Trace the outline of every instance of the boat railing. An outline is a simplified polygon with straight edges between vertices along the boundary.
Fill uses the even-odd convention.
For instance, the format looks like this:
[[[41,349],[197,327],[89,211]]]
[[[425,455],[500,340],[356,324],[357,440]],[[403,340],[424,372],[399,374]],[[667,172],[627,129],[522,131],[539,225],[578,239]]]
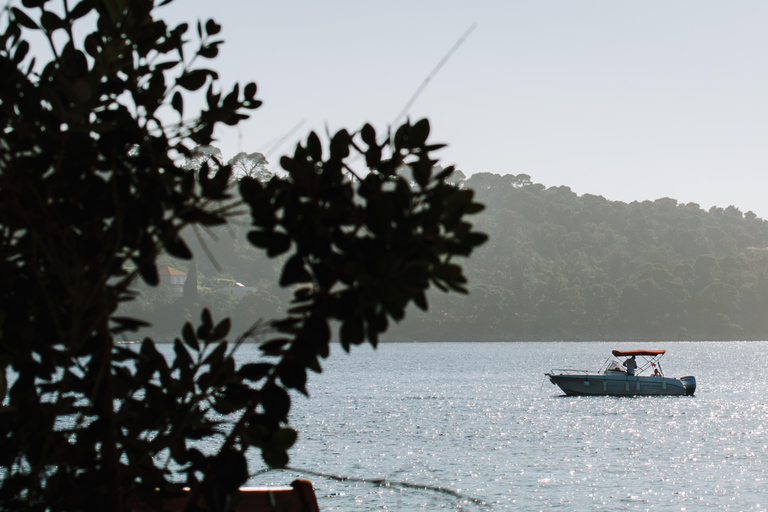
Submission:
[[[590,372],[589,370],[569,369],[553,369],[550,374],[571,375],[576,375],[594,373],[594,371]]]

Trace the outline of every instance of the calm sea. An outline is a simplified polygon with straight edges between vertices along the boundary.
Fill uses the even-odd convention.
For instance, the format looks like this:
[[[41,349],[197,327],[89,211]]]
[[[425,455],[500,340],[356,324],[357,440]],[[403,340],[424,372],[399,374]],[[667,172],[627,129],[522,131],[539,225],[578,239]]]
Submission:
[[[457,509],[469,510],[738,511],[768,510],[768,342],[584,343],[474,343],[382,344],[378,349],[358,348],[347,355],[336,345],[322,375],[310,375],[310,399],[298,396],[294,400],[293,423],[301,437],[291,453],[292,468],[364,480],[387,479],[389,487],[356,480],[339,481],[293,471],[275,471],[253,477],[251,485],[286,484],[299,475],[314,481],[321,511],[412,510]],[[668,376],[696,375],[698,386],[695,397],[566,397],[542,375],[553,368],[598,369],[613,349],[668,349],[661,365]],[[401,487],[399,482],[449,489],[461,496],[430,490]],[[244,361],[256,357],[256,347],[245,347],[240,356]],[[253,469],[260,466],[258,454],[254,454]]]

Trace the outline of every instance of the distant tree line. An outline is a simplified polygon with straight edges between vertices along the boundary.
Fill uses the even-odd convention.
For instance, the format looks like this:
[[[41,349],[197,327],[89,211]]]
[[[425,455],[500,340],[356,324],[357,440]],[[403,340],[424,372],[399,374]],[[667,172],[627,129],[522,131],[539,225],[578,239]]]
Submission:
[[[476,217],[478,227],[490,235],[490,241],[464,263],[471,287],[469,296],[448,295],[435,290],[427,295],[432,308],[426,313],[415,308],[403,322],[394,325],[385,339],[392,341],[553,340],[719,340],[768,339],[768,223],[751,212],[743,213],[734,206],[704,210],[696,203],[681,204],[669,198],[627,204],[590,194],[578,195],[567,187],[544,187],[525,175],[472,174],[468,179],[458,170],[451,179],[457,186],[474,190],[487,209]],[[173,332],[204,303],[219,316],[230,316],[243,327],[257,318],[270,318],[284,309],[290,297],[277,285],[280,261],[269,259],[246,242],[245,230],[232,225],[212,232],[206,243],[213,258],[197,258],[200,297],[195,301],[168,294],[160,288],[147,289],[144,297],[131,305],[151,321],[156,332]],[[260,288],[257,294],[239,299],[217,291],[233,281]],[[186,272],[189,262],[182,262],[178,267]],[[202,248],[195,247],[194,254],[203,254]],[[200,243],[192,236],[191,246]]]
[[[588,194],[579,196],[566,186],[547,188],[531,181],[530,175],[502,175],[479,173],[459,182],[460,186],[474,189],[487,208],[478,218],[478,226],[490,235],[490,240],[466,265],[471,285],[469,296],[456,298],[432,293],[430,314],[416,314],[391,332],[403,339],[439,340],[768,340],[768,223],[751,212],[743,213],[736,207],[702,209],[697,203],[680,204],[672,198],[626,203]]]

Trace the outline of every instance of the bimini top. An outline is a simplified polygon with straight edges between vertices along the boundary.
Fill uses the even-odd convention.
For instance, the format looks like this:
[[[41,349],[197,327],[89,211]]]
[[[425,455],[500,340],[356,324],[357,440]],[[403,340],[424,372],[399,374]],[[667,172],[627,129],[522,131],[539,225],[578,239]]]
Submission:
[[[666,350],[631,350],[625,351],[617,350],[613,350],[612,354],[617,357],[642,356],[659,356],[665,354]]]

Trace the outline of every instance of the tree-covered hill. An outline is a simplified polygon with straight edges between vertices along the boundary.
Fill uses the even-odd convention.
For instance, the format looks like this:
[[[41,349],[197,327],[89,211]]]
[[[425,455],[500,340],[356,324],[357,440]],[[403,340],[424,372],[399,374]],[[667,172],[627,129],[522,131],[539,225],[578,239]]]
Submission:
[[[463,181],[460,186],[474,189],[487,208],[478,218],[478,227],[490,235],[490,240],[467,264],[471,287],[469,297],[430,296],[435,311],[411,319],[394,331],[404,339],[516,340],[577,340],[581,339],[628,340],[705,340],[768,339],[768,224],[751,212],[744,214],[734,206],[704,210],[695,203],[681,204],[669,198],[627,204],[588,194],[579,196],[566,187],[546,187],[533,183],[528,175],[497,175],[480,172]]]
[[[681,204],[669,198],[627,204],[590,194],[579,196],[566,187],[544,187],[525,175],[474,174],[467,180],[459,173],[458,186],[474,189],[487,209],[476,217],[478,228],[490,235],[490,240],[464,263],[471,287],[469,296],[450,295],[437,291],[428,295],[431,308],[426,314],[414,308],[403,322],[394,326],[385,338],[392,341],[491,340],[717,340],[768,339],[768,223],[751,212],[743,213],[734,206],[704,210],[695,203]],[[246,229],[231,225],[225,229],[213,230],[202,238],[220,269],[208,257],[197,258],[199,297],[173,296],[161,288],[145,290],[143,300],[132,303],[133,312],[152,321],[154,334],[173,333],[205,303],[218,316],[232,315],[236,326],[243,329],[259,317],[269,318],[288,307],[290,292],[277,287],[279,261],[270,260],[247,243]],[[239,299],[219,290],[235,282],[259,288],[259,293]],[[196,255],[205,253],[191,232],[186,236]],[[164,261],[187,272],[190,262]]]

